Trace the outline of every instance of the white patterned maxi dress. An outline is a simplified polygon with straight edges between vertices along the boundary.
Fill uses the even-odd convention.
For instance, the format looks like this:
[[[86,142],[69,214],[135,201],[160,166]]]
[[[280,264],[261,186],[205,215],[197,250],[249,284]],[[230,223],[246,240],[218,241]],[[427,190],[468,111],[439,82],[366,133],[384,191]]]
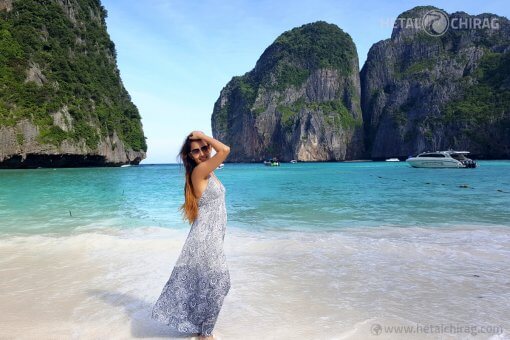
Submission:
[[[210,175],[205,189],[198,203],[198,216],[192,225],[184,245],[170,276],[152,310],[152,318],[164,323],[182,333],[198,333],[202,335],[211,335],[224,299],[230,288],[230,277],[223,248],[227,217],[225,202],[225,188],[214,176]]]

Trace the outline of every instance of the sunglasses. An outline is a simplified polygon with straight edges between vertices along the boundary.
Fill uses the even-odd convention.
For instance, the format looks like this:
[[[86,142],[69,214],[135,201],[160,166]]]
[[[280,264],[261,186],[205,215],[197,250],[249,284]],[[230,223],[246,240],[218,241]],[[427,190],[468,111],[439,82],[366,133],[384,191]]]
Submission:
[[[196,156],[200,154],[200,150],[204,153],[209,153],[210,151],[210,144],[206,145],[205,145],[198,149],[193,149],[189,152],[194,156]]]

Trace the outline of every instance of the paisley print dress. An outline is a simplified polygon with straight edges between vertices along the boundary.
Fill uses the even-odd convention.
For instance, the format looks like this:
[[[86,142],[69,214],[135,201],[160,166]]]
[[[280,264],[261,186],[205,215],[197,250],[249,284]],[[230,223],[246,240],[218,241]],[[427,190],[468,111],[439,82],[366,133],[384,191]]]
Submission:
[[[225,188],[214,176],[209,175],[208,183],[198,202],[198,216],[192,225],[184,245],[169,278],[152,310],[151,317],[170,326],[179,332],[188,333],[198,333],[205,336],[211,335],[224,299],[230,288],[230,276],[223,248],[227,217],[225,202]]]

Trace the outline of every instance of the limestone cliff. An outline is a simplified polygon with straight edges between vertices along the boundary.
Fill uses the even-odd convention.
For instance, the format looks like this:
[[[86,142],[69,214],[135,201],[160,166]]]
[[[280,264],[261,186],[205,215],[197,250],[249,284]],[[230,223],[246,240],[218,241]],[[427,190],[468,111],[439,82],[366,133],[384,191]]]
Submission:
[[[383,159],[389,157],[405,157],[425,150],[468,149],[478,158],[510,158],[510,25],[507,19],[493,14],[469,15],[463,12],[448,14],[450,27],[444,34],[437,36],[427,34],[422,27],[412,25],[424,17],[427,12],[437,8],[431,7],[417,7],[400,15],[393,30],[391,38],[377,43],[370,49],[366,62],[361,71],[361,90],[362,106],[365,129],[365,144],[370,157],[374,159]]]
[[[145,157],[147,149],[139,113],[123,85],[117,68],[115,47],[106,30],[105,20],[107,13],[98,0],[0,0],[0,125],[0,168],[99,166],[115,166],[123,164],[137,164]]]
[[[360,103],[360,91],[358,57],[355,46],[350,36],[335,25],[320,21],[295,28],[282,34],[267,48],[257,62],[253,70],[241,76],[234,77],[223,89],[215,104],[211,120],[213,135],[232,147],[228,162],[258,162],[269,157],[277,157],[284,162],[293,159],[304,161],[319,161],[342,160],[359,158],[363,153],[362,118]]]

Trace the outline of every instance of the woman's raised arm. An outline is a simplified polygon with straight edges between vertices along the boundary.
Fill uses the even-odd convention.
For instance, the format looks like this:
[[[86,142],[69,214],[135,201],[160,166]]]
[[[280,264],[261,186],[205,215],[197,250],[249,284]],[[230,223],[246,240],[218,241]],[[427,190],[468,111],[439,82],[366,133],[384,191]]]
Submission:
[[[215,170],[220,164],[224,162],[230,152],[230,147],[217,140],[212,137],[206,135],[201,131],[193,131],[188,137],[189,139],[194,140],[198,140],[200,139],[211,145],[216,152],[214,156],[201,163],[195,168],[193,172],[193,176],[197,176],[199,178],[205,179],[209,173]]]

